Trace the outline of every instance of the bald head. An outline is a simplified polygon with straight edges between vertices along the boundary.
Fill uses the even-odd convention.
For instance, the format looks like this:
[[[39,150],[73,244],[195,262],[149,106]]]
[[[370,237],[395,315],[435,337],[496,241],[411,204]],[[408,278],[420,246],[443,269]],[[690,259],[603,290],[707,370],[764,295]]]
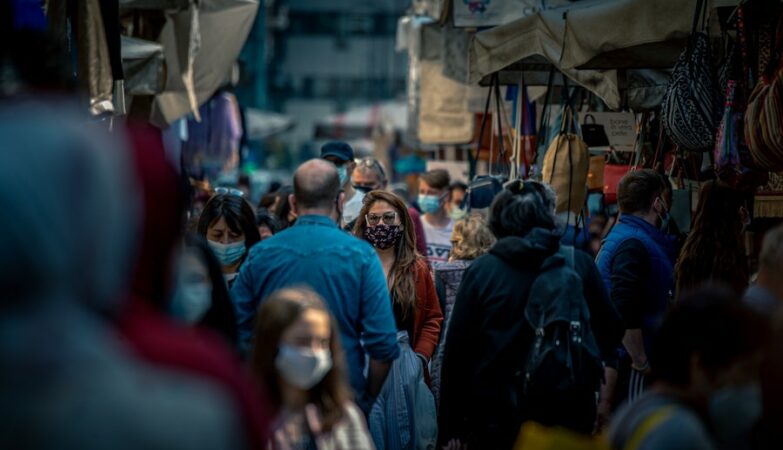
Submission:
[[[294,195],[298,209],[307,210],[319,210],[325,212],[331,212],[335,206],[340,188],[338,173],[335,166],[331,162],[320,159],[312,159],[299,166],[294,175]]]

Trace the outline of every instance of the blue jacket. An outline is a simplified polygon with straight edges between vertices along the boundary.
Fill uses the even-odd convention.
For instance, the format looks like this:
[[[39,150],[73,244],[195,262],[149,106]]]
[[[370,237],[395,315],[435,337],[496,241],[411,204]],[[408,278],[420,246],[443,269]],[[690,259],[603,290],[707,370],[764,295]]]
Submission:
[[[640,242],[646,250],[650,263],[650,272],[646,286],[639,286],[639,295],[646,295],[650,303],[644,307],[646,312],[644,320],[643,331],[646,337],[650,336],[660,323],[672,297],[674,289],[674,279],[673,275],[674,255],[672,239],[641,218],[629,215],[621,215],[620,219],[604,241],[601,249],[597,257],[597,266],[612,301],[618,302],[612,291],[612,275],[613,261],[619,247],[628,240],[634,239]]]
[[[377,450],[414,450],[435,448],[438,434],[436,418],[437,414],[434,397],[425,382],[422,361],[412,350],[407,332],[399,331],[398,338],[401,349],[401,356],[394,362],[380,393],[372,407],[368,416],[368,427]]]
[[[258,305],[273,292],[285,287],[308,286],[321,295],[338,324],[351,384],[357,394],[357,400],[361,400],[366,388],[366,380],[363,374],[366,353],[371,359],[387,361],[397,358],[399,351],[396,336],[397,331],[384,273],[376,252],[370,245],[339,229],[333,220],[324,216],[300,216],[295,225],[255,245],[250,251],[231,292],[238,320],[240,344],[244,350],[250,346]]]

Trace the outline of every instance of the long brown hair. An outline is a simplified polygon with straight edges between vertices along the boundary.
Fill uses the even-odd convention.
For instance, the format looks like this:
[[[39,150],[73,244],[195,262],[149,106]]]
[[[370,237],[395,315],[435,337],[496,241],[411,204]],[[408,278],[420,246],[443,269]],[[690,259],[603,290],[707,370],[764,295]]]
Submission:
[[[366,216],[374,204],[379,201],[383,201],[389,204],[397,213],[403,228],[403,234],[402,238],[395,248],[396,253],[395,260],[389,275],[391,282],[390,290],[393,302],[397,303],[400,307],[404,320],[415,312],[416,300],[415,277],[414,271],[417,258],[415,229],[406,205],[400,197],[395,194],[386,191],[376,190],[365,195],[362,208],[353,230],[355,236],[366,240],[365,231],[367,227]]]
[[[698,287],[710,281],[719,281],[727,284],[740,292],[747,287],[749,278],[747,260],[741,235],[742,222],[739,210],[743,205],[743,197],[741,193],[717,181],[708,181],[702,186],[699,202],[690,233],[684,245],[675,269],[678,293]]]
[[[351,400],[351,394],[345,380],[345,363],[335,319],[329,312],[319,295],[307,288],[290,288],[276,291],[263,301],[258,312],[250,360],[252,370],[265,386],[267,394],[274,408],[279,411],[282,406],[281,388],[275,363],[281,338],[286,329],[299,319],[306,310],[317,310],[326,313],[330,323],[330,350],[333,363],[332,368],[319,383],[309,390],[308,402],[317,406],[321,414],[324,430],[328,432],[342,419],[345,404]]]

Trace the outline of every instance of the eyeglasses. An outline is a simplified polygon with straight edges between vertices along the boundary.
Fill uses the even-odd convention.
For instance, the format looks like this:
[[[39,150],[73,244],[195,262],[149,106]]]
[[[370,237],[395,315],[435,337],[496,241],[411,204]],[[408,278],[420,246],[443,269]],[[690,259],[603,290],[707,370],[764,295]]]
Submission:
[[[244,192],[240,190],[235,188],[223,187],[218,187],[213,190],[214,194],[219,195],[235,195],[240,197],[244,197]]]
[[[381,220],[387,225],[393,225],[396,220],[397,216],[397,212],[386,212],[381,215],[373,214],[368,214],[365,216],[368,226],[375,226],[379,224]]]

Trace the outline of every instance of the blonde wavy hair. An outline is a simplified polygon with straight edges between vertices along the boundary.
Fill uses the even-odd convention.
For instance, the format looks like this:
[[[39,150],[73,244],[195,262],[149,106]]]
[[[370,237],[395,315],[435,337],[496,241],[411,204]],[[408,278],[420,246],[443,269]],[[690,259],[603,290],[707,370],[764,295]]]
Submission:
[[[460,220],[454,224],[451,240],[453,246],[450,259],[455,260],[473,260],[486,253],[496,240],[483,217],[477,214],[473,214],[467,218]]]

